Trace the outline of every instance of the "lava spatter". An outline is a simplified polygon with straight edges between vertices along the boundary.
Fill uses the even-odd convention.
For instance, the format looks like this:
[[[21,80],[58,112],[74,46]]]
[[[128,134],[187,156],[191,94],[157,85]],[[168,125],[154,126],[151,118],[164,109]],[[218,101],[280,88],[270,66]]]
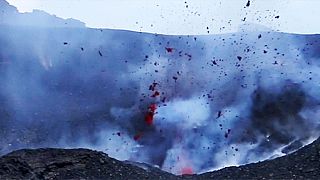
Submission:
[[[151,96],[151,97],[155,97],[154,98],[160,95],[161,94],[157,91],[155,91]]]
[[[147,125],[151,126],[153,124],[155,112],[157,108],[156,104],[152,104],[148,107],[148,111],[145,117],[145,121]]]

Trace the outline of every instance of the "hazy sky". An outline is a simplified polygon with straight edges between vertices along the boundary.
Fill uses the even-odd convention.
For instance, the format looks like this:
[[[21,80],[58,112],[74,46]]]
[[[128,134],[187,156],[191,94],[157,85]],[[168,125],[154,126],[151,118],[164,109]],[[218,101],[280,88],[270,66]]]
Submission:
[[[264,25],[272,29],[285,32],[304,33],[320,33],[320,1],[316,0],[251,0],[250,6],[244,8],[249,0],[6,0],[11,4],[17,7],[20,12],[29,12],[35,9],[40,9],[63,18],[70,18],[78,19],[86,23],[88,27],[120,29],[167,34],[208,34],[219,33],[234,32],[238,30],[239,25],[246,23],[252,23]],[[274,17],[279,16],[279,18]]]

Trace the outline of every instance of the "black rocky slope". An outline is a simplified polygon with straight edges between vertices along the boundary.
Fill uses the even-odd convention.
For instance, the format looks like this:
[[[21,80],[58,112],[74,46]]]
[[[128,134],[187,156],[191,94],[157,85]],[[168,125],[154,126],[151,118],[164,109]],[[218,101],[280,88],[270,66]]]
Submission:
[[[0,179],[320,179],[320,138],[314,142],[289,155],[271,160],[242,166],[225,168],[221,170],[198,175],[182,176],[175,176],[152,167],[146,166],[141,168],[128,163],[119,161],[109,157],[105,153],[83,149],[43,149],[27,150],[25,149],[12,152],[0,158]]]
[[[291,154],[271,160],[267,160],[262,162],[250,164],[238,167],[233,167],[225,168],[221,170],[213,172],[201,174],[196,178],[203,179],[208,179],[212,178],[219,179],[320,179],[320,138],[309,145],[308,145]]]
[[[175,176],[158,170],[151,171],[145,170],[136,166],[125,163],[122,162],[109,157],[105,153],[83,149],[45,149],[29,150],[23,149],[11,153],[5,156],[0,159],[0,179],[171,179]]]

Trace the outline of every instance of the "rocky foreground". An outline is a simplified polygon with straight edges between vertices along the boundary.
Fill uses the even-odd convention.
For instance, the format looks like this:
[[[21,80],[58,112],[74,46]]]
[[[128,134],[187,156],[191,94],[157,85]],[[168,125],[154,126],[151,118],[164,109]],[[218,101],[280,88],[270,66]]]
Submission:
[[[320,138],[314,142],[289,155],[271,160],[242,166],[225,168],[221,170],[198,175],[176,176],[152,167],[144,166],[139,167],[126,162],[122,162],[109,157],[105,153],[84,149],[43,149],[27,150],[25,149],[12,152],[0,158],[0,179],[320,179]]]

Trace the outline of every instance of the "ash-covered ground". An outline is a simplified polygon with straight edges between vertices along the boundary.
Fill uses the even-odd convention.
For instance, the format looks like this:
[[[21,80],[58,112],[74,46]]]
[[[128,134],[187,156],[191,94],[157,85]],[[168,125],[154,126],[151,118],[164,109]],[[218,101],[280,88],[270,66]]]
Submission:
[[[139,164],[139,167],[132,165],[137,163],[122,162],[109,157],[105,153],[84,149],[51,149],[19,150],[8,154],[0,158],[0,178],[3,179],[320,179],[320,138],[311,144],[304,147],[293,153],[286,156],[262,162],[236,167],[230,167],[220,170],[197,175],[192,175],[176,176],[160,170],[151,166]]]

